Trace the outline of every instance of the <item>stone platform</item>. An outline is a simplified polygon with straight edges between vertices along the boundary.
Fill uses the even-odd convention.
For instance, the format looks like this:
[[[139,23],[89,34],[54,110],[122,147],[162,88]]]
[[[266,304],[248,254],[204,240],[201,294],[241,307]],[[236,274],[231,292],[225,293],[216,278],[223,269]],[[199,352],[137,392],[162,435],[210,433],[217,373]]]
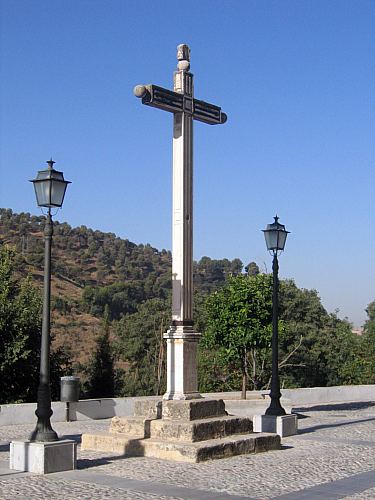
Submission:
[[[248,453],[255,453],[280,448],[280,437],[275,434],[267,433],[253,433],[253,426],[251,418],[227,415],[223,400],[198,399],[183,401],[136,401],[134,407],[134,417],[114,417],[111,422],[109,432],[82,435],[82,449],[116,453],[127,456],[143,456],[190,462],[197,462]]]

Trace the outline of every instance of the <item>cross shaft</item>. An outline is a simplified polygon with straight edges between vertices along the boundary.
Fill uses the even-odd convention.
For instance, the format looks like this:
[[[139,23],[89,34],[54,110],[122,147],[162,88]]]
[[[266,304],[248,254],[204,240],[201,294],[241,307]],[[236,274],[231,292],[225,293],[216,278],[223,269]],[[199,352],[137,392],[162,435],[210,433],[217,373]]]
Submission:
[[[225,123],[227,117],[218,106],[193,98],[193,76],[190,72],[190,50],[186,44],[178,45],[178,67],[174,74],[174,91],[155,85],[137,85],[134,90],[135,95],[142,99],[143,104],[173,113],[174,118],[173,139],[173,212],[172,235],[172,321],[169,329],[164,336],[167,340],[167,391],[163,399],[188,399],[199,398],[197,375],[197,345],[200,335],[193,327],[193,119],[212,125]]]

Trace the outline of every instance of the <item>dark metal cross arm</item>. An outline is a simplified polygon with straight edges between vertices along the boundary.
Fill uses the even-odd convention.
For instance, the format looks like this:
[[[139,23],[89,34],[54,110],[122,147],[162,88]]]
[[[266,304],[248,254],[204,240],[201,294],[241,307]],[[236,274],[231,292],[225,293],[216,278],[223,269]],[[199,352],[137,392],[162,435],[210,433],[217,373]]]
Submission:
[[[193,102],[193,119],[209,124],[224,124],[227,120],[227,115],[221,111],[221,108],[215,105],[200,100],[194,99]]]
[[[184,112],[184,95],[163,88],[155,85],[140,85],[135,87],[134,93],[137,97],[142,98],[142,103],[147,105],[168,111],[173,112]]]
[[[143,104],[175,113],[187,112],[196,120],[209,124],[221,124],[227,122],[227,115],[221,111],[220,107],[200,100],[194,99],[183,94],[176,92],[154,85],[137,85],[134,90],[135,96],[141,98]]]

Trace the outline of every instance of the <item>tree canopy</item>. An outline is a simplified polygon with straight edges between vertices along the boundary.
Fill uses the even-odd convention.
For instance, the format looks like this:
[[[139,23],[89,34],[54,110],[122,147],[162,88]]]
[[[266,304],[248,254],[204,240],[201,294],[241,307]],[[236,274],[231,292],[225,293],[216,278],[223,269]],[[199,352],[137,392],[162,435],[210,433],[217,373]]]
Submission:
[[[241,369],[242,377],[242,393],[245,398],[248,374],[248,361],[250,354],[254,358],[254,353],[269,346],[271,337],[272,309],[272,276],[262,274],[249,276],[241,275],[231,277],[225,285],[219,290],[210,295],[207,301],[207,316],[206,329],[203,340],[203,345],[210,349],[217,347],[222,349],[222,354],[226,359],[228,363],[232,363]]]
[[[165,359],[166,357],[163,336],[169,326],[170,316],[170,301],[154,298],[141,304],[137,312],[126,315],[117,323],[115,331],[116,339],[115,348],[118,358],[124,366],[121,395],[133,396],[148,395],[157,395],[165,390]]]
[[[41,299],[37,289],[32,286],[30,278],[18,280],[15,275],[14,262],[15,253],[7,247],[0,247],[0,377],[1,381],[0,388],[0,402],[35,401],[39,373],[39,359],[41,332]]]
[[[347,321],[339,319],[336,314],[329,314],[322,305],[316,290],[299,289],[292,280],[285,280],[280,282],[280,317],[285,325],[279,340],[281,361],[298,345],[298,349],[287,363],[280,362],[280,379],[285,386],[294,387],[307,387],[335,385],[351,383],[348,368],[352,363],[356,349],[357,337],[351,332],[351,326]]]

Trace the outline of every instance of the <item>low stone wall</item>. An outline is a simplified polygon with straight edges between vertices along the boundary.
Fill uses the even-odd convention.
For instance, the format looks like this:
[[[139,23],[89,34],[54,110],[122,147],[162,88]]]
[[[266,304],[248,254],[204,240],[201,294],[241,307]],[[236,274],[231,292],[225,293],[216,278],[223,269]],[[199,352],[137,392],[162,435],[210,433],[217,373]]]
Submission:
[[[346,386],[319,387],[309,388],[281,389],[282,397],[281,402],[291,406],[292,408],[325,404],[352,402],[375,402],[375,385],[350,385]],[[263,399],[269,403],[268,395],[270,391],[247,391],[247,401],[252,401],[255,405],[260,404],[260,400]],[[239,401],[241,397],[241,392],[227,392],[225,393],[215,393],[205,394],[205,396],[215,398],[219,397],[225,400],[232,401]]]
[[[288,399],[293,407],[299,407],[335,403],[358,402],[375,402],[375,385],[357,385],[355,386],[350,385],[346,386],[320,387],[311,388],[289,389],[285,389],[281,391],[283,396]]]
[[[117,415],[131,415],[135,398],[112,398],[89,400],[82,400],[76,403],[69,403],[69,410],[70,420],[85,420],[110,418]],[[0,425],[6,425],[30,423],[36,421],[35,411],[36,409],[36,403],[0,405]],[[52,407],[53,413],[51,421],[66,421],[66,403],[60,402],[53,402]]]
[[[375,385],[360,385],[356,386],[343,386],[318,388],[283,389],[281,402],[286,411],[290,412],[294,408],[326,404],[353,402],[375,402]],[[70,420],[85,420],[110,418],[114,416],[129,416],[133,414],[134,400],[140,398],[110,398],[104,399],[82,400],[76,403],[70,403]],[[248,391],[246,401],[240,399],[240,392],[220,393],[213,393],[203,394],[204,397],[224,399],[227,411],[232,414],[253,416],[264,413],[269,404],[269,399],[266,391]],[[0,405],[0,425],[8,425],[30,423],[36,422],[35,412],[36,403]],[[58,402],[52,402],[53,413],[51,421],[66,421],[66,403]],[[159,400],[161,397],[152,397]]]

